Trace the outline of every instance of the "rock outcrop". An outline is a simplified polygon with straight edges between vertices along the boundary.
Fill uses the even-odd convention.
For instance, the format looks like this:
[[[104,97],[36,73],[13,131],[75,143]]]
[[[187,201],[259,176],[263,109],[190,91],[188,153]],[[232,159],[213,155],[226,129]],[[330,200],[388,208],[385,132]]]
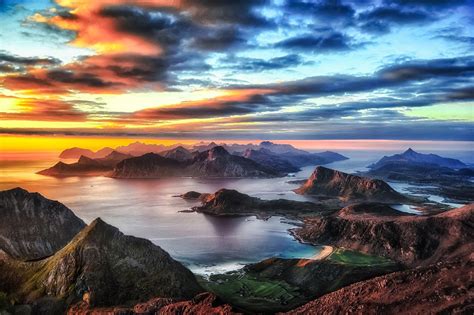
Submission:
[[[63,247],[85,226],[85,223],[75,215],[72,211],[62,204],[56,201],[50,200],[37,193],[32,193],[20,188],[13,189],[0,192],[0,249],[15,259],[24,260],[34,260],[50,256]]]
[[[336,197],[346,201],[375,201],[387,203],[407,202],[407,198],[397,192],[386,183],[381,180],[362,177],[345,173],[320,166],[318,166],[309,178],[302,186],[295,190],[296,193],[327,197]]]
[[[376,255],[387,257],[410,266],[425,265],[442,260],[452,259],[466,254],[474,250],[474,204],[435,215],[421,216],[398,214],[386,206],[365,204],[347,207],[330,216],[306,218],[303,228],[298,228],[293,231],[298,238],[311,243],[333,245],[339,247],[349,248]]]
[[[473,270],[472,261],[464,260],[465,261],[443,262],[428,266],[389,274],[369,280],[356,283],[321,297],[287,313],[289,315],[324,314],[455,314],[472,314],[473,310],[472,284]]]

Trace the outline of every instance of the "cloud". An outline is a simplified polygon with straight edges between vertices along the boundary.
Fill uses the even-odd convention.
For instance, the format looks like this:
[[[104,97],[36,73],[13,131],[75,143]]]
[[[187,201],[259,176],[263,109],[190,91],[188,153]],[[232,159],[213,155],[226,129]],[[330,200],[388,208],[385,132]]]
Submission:
[[[219,60],[225,65],[222,67],[228,67],[231,69],[237,69],[236,71],[240,72],[244,71],[255,72],[259,72],[271,70],[276,70],[280,69],[291,68],[299,65],[304,63],[303,59],[300,55],[296,54],[288,54],[283,56],[266,59],[254,58],[238,57],[232,56]]]
[[[394,6],[388,6],[386,7],[377,7],[371,10],[360,13],[357,18],[360,24],[362,29],[374,33],[386,33],[390,31],[391,27],[422,23],[433,22],[435,19],[434,15],[419,9],[406,9],[402,7]]]
[[[0,120],[19,120],[42,121],[86,121],[87,117],[87,114],[81,111],[76,109],[72,103],[59,100],[52,100],[32,98],[15,98],[15,105],[18,111],[12,112],[0,112]],[[4,96],[0,96],[0,98],[5,98]]]
[[[275,47],[279,48],[283,48],[292,50],[307,51],[319,53],[323,53],[337,51],[341,51],[350,50],[353,45],[350,40],[347,36],[341,33],[335,31],[325,34],[317,35],[309,34],[301,35],[289,38],[276,43]]]

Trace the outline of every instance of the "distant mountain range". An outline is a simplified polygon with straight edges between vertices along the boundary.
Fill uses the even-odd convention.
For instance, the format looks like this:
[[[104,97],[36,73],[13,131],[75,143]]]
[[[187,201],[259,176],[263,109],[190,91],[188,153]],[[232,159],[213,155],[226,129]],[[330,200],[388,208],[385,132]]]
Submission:
[[[68,164],[60,161],[52,167],[39,172],[39,174],[51,176],[86,176],[109,175],[118,178],[153,178],[169,176],[224,177],[271,177],[280,176],[299,171],[301,167],[309,165],[319,165],[347,159],[348,158],[337,153],[328,151],[319,153],[312,153],[297,149],[287,144],[275,144],[267,140],[257,145],[251,144],[246,145],[232,144],[199,143],[192,146],[179,145],[168,147],[161,145],[145,144],[137,142],[114,149],[105,148],[95,152],[86,149],[78,148],[67,149],[61,153],[60,157],[69,158],[79,155],[77,162]]]
[[[410,148],[404,152],[400,154],[396,154],[391,156],[385,156],[377,162],[369,166],[369,168],[374,169],[380,168],[389,164],[408,165],[415,165],[422,166],[420,165],[441,167],[456,168],[463,168],[467,166],[466,164],[459,160],[455,159],[442,157],[438,155],[434,154],[424,154],[416,152]]]

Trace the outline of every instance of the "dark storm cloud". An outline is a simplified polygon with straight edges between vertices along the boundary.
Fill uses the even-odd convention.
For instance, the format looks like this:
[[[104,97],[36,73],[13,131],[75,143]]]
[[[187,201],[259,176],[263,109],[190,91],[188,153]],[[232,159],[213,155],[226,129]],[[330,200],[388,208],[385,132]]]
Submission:
[[[348,50],[352,48],[351,40],[345,35],[336,31],[334,31],[329,33],[320,35],[308,34],[292,37],[276,43],[275,47],[288,49],[293,50],[307,51],[316,53],[319,52],[321,53],[339,51],[344,51]]]

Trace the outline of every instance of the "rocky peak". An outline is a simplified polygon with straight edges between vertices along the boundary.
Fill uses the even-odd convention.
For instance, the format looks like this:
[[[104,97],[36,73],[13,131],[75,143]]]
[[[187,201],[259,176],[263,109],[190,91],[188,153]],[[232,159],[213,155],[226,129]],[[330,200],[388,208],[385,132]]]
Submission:
[[[222,157],[230,155],[226,149],[221,146],[216,146],[214,147],[208,151],[208,159],[213,160],[219,157]]]
[[[50,200],[37,193],[31,193],[18,187],[13,189],[0,192],[0,250],[4,251],[11,257],[22,260],[29,260],[42,258],[52,255],[73,238],[75,234],[85,226],[84,222],[74,215],[72,211],[57,201]]]

